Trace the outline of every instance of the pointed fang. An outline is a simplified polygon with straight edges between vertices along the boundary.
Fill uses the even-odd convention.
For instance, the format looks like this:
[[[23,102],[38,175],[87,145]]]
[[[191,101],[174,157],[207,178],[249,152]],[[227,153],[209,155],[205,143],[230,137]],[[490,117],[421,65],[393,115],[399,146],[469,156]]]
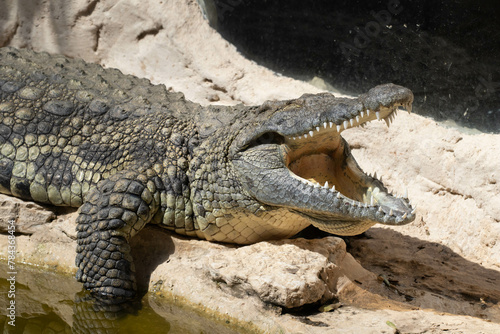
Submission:
[[[408,114],[411,114],[412,110],[412,104],[408,104],[407,106],[406,104],[406,109],[408,112]]]

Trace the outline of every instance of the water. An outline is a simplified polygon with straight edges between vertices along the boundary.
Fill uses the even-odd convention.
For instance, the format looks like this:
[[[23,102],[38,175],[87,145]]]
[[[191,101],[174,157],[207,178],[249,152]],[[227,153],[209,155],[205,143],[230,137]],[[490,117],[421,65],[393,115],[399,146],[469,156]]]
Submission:
[[[107,306],[97,302],[85,291],[81,291],[81,286],[73,277],[47,272],[31,267],[17,265],[17,273],[15,279],[15,298],[9,298],[10,283],[8,279],[6,263],[0,263],[0,303],[1,307],[0,316],[0,327],[3,333],[43,334],[76,333],[140,333],[146,333],[150,334],[161,333],[239,333],[245,331],[234,324],[207,319],[204,315],[189,308],[170,303],[165,299],[152,293],[147,293],[139,302]],[[15,326],[11,326],[8,307],[11,300],[15,300]]]

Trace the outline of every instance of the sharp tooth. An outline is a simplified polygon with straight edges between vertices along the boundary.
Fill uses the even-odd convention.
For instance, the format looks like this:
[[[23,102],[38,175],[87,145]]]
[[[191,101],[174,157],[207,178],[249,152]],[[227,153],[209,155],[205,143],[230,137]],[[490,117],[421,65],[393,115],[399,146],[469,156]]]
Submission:
[[[337,198],[340,199],[341,197],[341,196],[340,192],[337,192]]]
[[[375,172],[374,171],[373,178],[377,179],[377,173]]]
[[[385,121],[388,128],[390,127],[390,120],[389,122],[388,117],[387,117],[383,119],[385,120],[383,121]]]
[[[340,125],[336,125],[336,128],[339,133],[341,130],[341,126]]]
[[[382,174],[379,179],[380,182],[382,182]]]
[[[318,127],[316,127],[316,131],[318,131],[319,133],[320,129],[319,127]]]
[[[403,220],[406,219],[407,215],[406,211],[402,217]]]
[[[327,122],[324,122],[323,125],[326,130],[327,127]]]
[[[354,120],[352,119],[349,120],[351,127],[355,126],[354,125]]]
[[[318,183],[314,183],[314,187],[316,188],[320,187],[320,184]]]
[[[411,211],[411,214],[414,215],[416,211],[416,207],[415,209]]]
[[[344,129],[347,129],[349,125],[349,122],[348,121],[344,121],[343,123],[344,127]]]
[[[376,115],[377,120],[380,120],[380,112],[376,111],[378,112],[375,113]]]
[[[381,205],[378,210],[379,212],[383,212]]]
[[[328,183],[328,181],[325,181],[325,183],[323,187],[325,188],[329,188]]]
[[[391,216],[393,215],[393,211],[391,208],[389,214]]]
[[[369,109],[365,110],[367,111],[367,116],[371,115],[370,114],[370,110]]]
[[[364,116],[364,112],[362,110],[360,113],[361,118],[365,117]]]
[[[404,195],[403,197],[407,199],[408,197],[408,189],[406,186],[405,190]]]
[[[412,104],[407,104],[405,107],[409,114],[412,112]]]
[[[313,136],[313,131],[309,131],[309,134],[312,138]]]
[[[329,127],[332,128],[333,124],[333,122],[329,122]]]
[[[335,185],[333,185],[331,189],[333,191],[335,191]]]
[[[356,116],[356,122],[359,123],[360,121],[360,117],[358,116]]]
[[[371,195],[370,200],[370,205],[373,206],[374,204],[374,199],[373,195]]]

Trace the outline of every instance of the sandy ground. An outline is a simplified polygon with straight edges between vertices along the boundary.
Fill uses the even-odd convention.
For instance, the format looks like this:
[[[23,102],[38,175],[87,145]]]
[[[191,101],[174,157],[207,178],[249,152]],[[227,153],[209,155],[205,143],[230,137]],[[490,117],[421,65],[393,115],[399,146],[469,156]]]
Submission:
[[[377,226],[362,236],[348,240],[347,248],[339,246],[326,253],[298,247],[297,254],[325,258],[321,266],[336,273],[320,282],[305,275],[302,279],[321,289],[320,300],[325,300],[329,294],[336,296],[344,306],[331,312],[308,315],[280,314],[279,309],[269,310],[262,302],[263,283],[248,276],[243,290],[237,290],[231,282],[230,264],[210,261],[221,254],[236,261],[245,251],[202,241],[183,239],[155,229],[146,229],[135,241],[138,256],[152,252],[158,255],[147,267],[144,283],[151,288],[161,281],[160,291],[166,298],[181,299],[192,305],[203,305],[204,311],[252,322],[267,332],[326,333],[334,329],[340,333],[390,333],[395,331],[385,322],[392,321],[402,333],[500,333],[500,244],[497,240],[500,233],[500,170],[497,163],[500,152],[500,135],[474,134],[454,128],[447,128],[420,116],[401,113],[389,130],[384,122],[374,122],[365,128],[346,131],[345,135],[359,164],[365,171],[380,174],[389,188],[401,193],[407,185],[411,200],[418,205],[418,216],[414,223],[403,227],[387,228]],[[259,104],[268,99],[284,99],[320,91],[316,87],[278,75],[244,58],[203,20],[195,1],[182,0],[163,2],[123,0],[41,2],[28,7],[21,1],[3,0],[9,10],[0,12],[0,45],[10,45],[78,57],[164,84],[170,89],[184,92],[188,99],[204,104]],[[8,217],[17,217],[25,234],[18,237],[17,260],[64,272],[74,272],[74,213],[58,209],[55,213],[48,208],[2,196],[0,200],[0,223],[4,226]],[[284,245],[265,243],[247,252],[263,258],[272,248],[278,258],[268,258],[270,262],[278,260]],[[6,235],[0,235],[0,258],[6,258]],[[287,288],[275,297],[283,299],[293,293]],[[282,277],[283,268],[276,268],[275,279]],[[323,238],[310,247],[320,247],[326,243]],[[204,286],[194,292],[191,286]],[[241,291],[251,294],[242,299]],[[287,247],[297,246],[287,241]]]

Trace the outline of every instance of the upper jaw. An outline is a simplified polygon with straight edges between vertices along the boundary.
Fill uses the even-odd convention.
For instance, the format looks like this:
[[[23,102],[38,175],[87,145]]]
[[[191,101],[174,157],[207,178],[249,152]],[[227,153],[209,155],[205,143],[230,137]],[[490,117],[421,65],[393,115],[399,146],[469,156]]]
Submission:
[[[316,110],[316,115],[309,115],[308,119],[303,121],[293,128],[285,128],[281,129],[280,133],[285,136],[287,140],[294,140],[311,137],[322,131],[335,131],[339,133],[349,128],[359,126],[363,126],[368,122],[375,120],[384,120],[388,127],[395,117],[399,108],[402,108],[411,113],[412,109],[413,93],[407,88],[391,84],[387,84],[374,87],[367,93],[362,95],[355,99],[334,98],[330,94],[331,104],[324,94],[306,96],[305,107],[309,104]],[[325,105],[318,105],[313,101],[319,98],[325,100]],[[308,97],[312,101],[307,101]]]

